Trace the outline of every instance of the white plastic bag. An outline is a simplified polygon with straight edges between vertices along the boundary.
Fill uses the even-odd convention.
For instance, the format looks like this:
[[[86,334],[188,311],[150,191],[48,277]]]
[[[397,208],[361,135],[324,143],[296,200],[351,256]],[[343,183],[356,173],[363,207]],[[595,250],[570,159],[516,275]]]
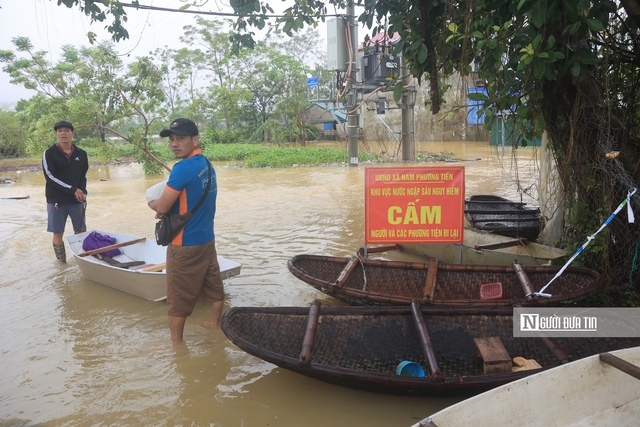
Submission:
[[[149,202],[159,199],[163,192],[166,185],[167,181],[162,181],[147,189],[145,195],[146,200]]]

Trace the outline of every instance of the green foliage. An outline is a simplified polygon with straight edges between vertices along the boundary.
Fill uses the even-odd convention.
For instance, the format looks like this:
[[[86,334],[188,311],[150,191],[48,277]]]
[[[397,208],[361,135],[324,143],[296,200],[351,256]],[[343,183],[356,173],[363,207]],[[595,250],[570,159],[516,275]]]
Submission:
[[[256,144],[228,144],[224,145],[220,144],[213,144],[206,147],[203,152],[207,158],[213,161],[243,161],[252,156],[260,155],[270,149],[268,147]]]
[[[217,126],[206,126],[200,134],[200,146],[204,148],[211,144],[233,144],[248,140],[250,139],[250,135],[247,134],[248,130],[246,127],[236,126],[230,128]]]
[[[632,290],[626,290],[622,292],[621,299],[621,305],[625,307],[637,307],[640,301],[640,297],[636,291]]]
[[[565,206],[565,218],[567,225],[564,235],[559,246],[566,248],[570,253],[574,253],[578,249],[587,241],[588,237],[595,233],[608,216],[603,213],[601,209],[594,211],[587,208],[587,204],[583,201],[574,200],[573,202]],[[572,265],[577,266],[587,266],[598,271],[602,271],[604,267],[603,263],[604,259],[602,254],[605,249],[605,242],[604,238],[606,234],[599,233],[589,244],[585,250],[581,252],[580,256],[576,258]]]
[[[122,157],[123,153],[120,147],[111,142],[102,142],[99,138],[93,137],[85,138],[76,143],[76,144],[86,151],[89,157],[96,157],[101,159],[104,163],[108,163],[120,157]]]
[[[110,14],[111,18],[113,22],[106,26],[107,30],[111,33],[115,42],[129,38],[128,32],[122,24],[128,20],[120,1],[88,0],[58,0],[58,4],[63,4],[70,8],[75,7],[79,7],[81,11],[91,18],[91,22],[104,22]],[[95,40],[96,34],[90,31],[87,35],[92,44]],[[134,0],[131,2],[135,7],[139,7],[139,0]]]
[[[133,154],[134,159],[142,164],[146,176],[154,176],[163,173],[164,167],[156,159],[166,162],[175,159],[166,142],[157,142],[147,136],[148,132],[146,127],[142,126],[136,126],[129,129],[129,139],[132,147],[134,147]]]
[[[26,138],[26,132],[15,113],[12,112],[0,111],[0,157],[2,158],[23,157],[26,153],[24,142]]]
[[[602,289],[588,295],[581,303],[581,305],[589,307],[609,307],[616,306],[614,302],[610,295],[609,295]]]

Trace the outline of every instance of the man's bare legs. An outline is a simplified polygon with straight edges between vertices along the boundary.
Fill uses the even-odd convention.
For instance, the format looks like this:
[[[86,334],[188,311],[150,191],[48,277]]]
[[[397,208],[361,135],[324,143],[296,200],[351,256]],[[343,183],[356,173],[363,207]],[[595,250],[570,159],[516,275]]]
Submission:
[[[211,304],[211,325],[215,327],[219,327],[224,304],[224,300],[213,302]]]
[[[186,321],[186,317],[181,317],[169,316],[169,327],[171,335],[172,344],[175,346],[183,342],[183,334]],[[210,322],[213,327],[219,327],[224,304],[224,301],[219,301],[211,303],[211,317]]]
[[[184,328],[186,320],[186,317],[179,317],[169,316],[169,327],[171,335],[172,344],[175,346],[183,342],[183,336]]]
[[[58,245],[63,243],[63,234],[65,233],[53,233],[53,243],[54,245]]]

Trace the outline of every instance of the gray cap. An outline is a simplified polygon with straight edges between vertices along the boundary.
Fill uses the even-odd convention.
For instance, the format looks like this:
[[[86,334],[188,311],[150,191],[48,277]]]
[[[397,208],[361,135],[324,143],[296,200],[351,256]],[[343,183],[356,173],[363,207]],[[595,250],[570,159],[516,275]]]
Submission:
[[[56,131],[60,128],[69,128],[73,133],[74,129],[74,128],[71,122],[64,120],[60,120],[62,121],[58,121],[54,126],[54,130]]]

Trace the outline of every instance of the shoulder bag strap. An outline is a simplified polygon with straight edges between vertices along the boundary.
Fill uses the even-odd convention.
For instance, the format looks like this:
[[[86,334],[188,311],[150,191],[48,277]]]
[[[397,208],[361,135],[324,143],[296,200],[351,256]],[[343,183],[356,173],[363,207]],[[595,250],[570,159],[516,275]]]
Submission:
[[[206,189],[203,195],[197,204],[190,212],[192,214],[196,212],[203,203],[207,196],[209,192],[211,184],[212,176],[212,167],[210,162],[205,157],[205,161],[207,162],[209,174],[209,177]]]

